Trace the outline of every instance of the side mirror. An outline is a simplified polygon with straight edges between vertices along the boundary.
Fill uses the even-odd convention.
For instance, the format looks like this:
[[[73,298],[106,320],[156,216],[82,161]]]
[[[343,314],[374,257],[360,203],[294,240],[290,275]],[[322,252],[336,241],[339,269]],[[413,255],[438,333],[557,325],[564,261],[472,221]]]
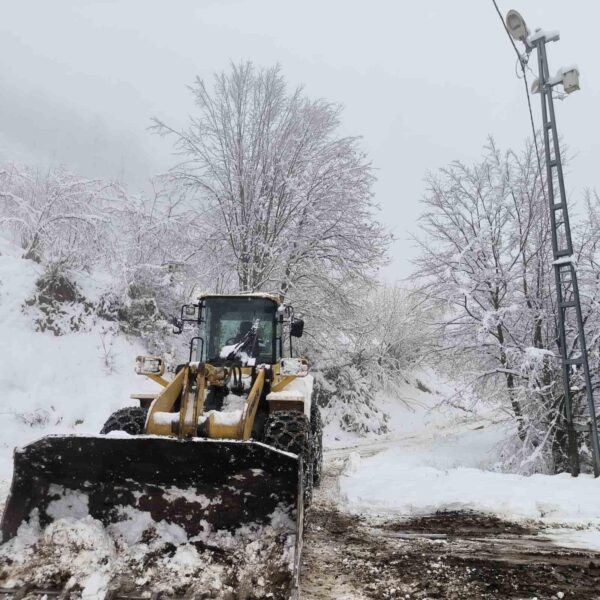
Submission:
[[[294,319],[290,324],[290,336],[300,338],[304,332],[304,319]]]
[[[161,357],[140,355],[136,357],[135,373],[142,375],[151,375],[162,376],[165,371],[165,365],[163,360]]]
[[[173,315],[169,317],[169,322],[172,324],[173,328],[173,333],[176,334],[181,334],[183,330],[183,321]]]

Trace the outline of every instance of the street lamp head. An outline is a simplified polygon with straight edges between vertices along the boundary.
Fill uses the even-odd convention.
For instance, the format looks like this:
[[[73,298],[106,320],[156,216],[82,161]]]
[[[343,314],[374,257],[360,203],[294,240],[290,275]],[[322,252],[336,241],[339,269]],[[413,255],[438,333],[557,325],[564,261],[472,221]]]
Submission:
[[[506,18],[506,24],[509,32],[513,39],[525,43],[529,34],[526,24],[522,16],[515,10],[510,9],[508,12]]]

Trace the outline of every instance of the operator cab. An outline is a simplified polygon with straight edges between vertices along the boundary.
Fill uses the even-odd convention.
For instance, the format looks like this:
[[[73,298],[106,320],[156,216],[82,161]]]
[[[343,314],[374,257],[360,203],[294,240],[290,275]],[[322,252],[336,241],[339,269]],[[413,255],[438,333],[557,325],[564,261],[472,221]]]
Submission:
[[[275,364],[283,358],[294,357],[292,341],[293,337],[300,338],[303,333],[304,321],[300,318],[295,318],[292,306],[282,304],[278,296],[262,293],[241,293],[227,295],[211,294],[201,295],[197,304],[182,305],[180,319],[173,318],[174,333],[182,333],[185,323],[195,323],[197,327],[197,334],[190,342],[190,360],[210,364],[214,366],[251,367],[262,364]],[[284,351],[284,336],[286,340]]]
[[[204,340],[204,344],[198,344],[197,360],[215,365],[234,364],[244,366],[252,366],[258,364],[273,364],[277,359],[277,325],[278,303],[269,298],[234,296],[207,297],[203,299],[203,319],[200,325],[200,335]]]

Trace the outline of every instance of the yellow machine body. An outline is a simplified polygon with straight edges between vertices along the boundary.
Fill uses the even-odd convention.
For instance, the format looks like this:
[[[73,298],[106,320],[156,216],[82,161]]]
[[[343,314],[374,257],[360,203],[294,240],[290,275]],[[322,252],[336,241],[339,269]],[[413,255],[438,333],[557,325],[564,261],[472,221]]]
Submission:
[[[311,394],[288,388],[295,380],[308,374],[308,365],[304,359],[280,359],[284,313],[277,298],[261,294],[224,296],[241,302],[262,301],[265,328],[259,337],[257,323],[239,346],[242,350],[249,339],[252,343],[249,366],[217,350],[217,360],[191,360],[179,366],[172,378],[164,377],[165,363],[159,356],[139,356],[135,371],[155,382],[161,387],[159,393],[131,395],[140,401],[140,407],[126,407],[121,411],[133,411],[146,420],[144,428],[135,434],[115,435],[47,436],[16,451],[12,485],[0,525],[1,541],[5,542],[17,535],[20,527],[33,519],[43,528],[54,521],[53,505],[60,494],[74,494],[84,499],[90,516],[108,527],[129,518],[125,509],[142,513],[150,523],[168,523],[178,526],[192,539],[209,531],[225,530],[234,533],[243,527],[255,527],[273,522],[273,515],[283,512],[289,517],[281,535],[296,535],[293,569],[287,581],[291,598],[297,593],[304,513],[307,465],[300,451],[265,441],[262,421],[281,419],[281,411],[296,421],[309,418]],[[210,393],[218,393],[221,400],[231,394],[238,396],[236,411],[208,410]],[[77,506],[64,503],[65,518],[78,518]],[[270,346],[264,342],[264,331],[271,331]],[[26,593],[27,587],[15,589],[19,594]],[[273,361],[263,361],[270,351]],[[197,324],[201,323],[199,302]],[[219,296],[209,296],[217,304]]]
[[[279,375],[280,364],[262,366],[256,370],[256,375],[239,420],[234,423],[221,423],[212,410],[204,419],[204,399],[208,385],[225,385],[229,375],[227,368],[216,368],[209,364],[199,363],[190,363],[182,368],[174,378],[169,382],[161,378],[163,389],[153,400],[150,407],[146,424],[145,433],[151,435],[176,436],[180,438],[195,437],[198,429],[198,423],[201,419],[205,424],[205,437],[215,439],[250,440],[259,401],[263,393],[267,369],[273,373],[271,392],[279,392],[301,375]],[[242,375],[251,375],[252,368],[246,367],[241,369]],[[134,398],[149,399],[146,395],[133,395]],[[175,405],[180,400],[180,409],[174,413]],[[168,414],[173,416],[169,422],[164,416]],[[149,375],[151,379],[157,381],[157,377]]]

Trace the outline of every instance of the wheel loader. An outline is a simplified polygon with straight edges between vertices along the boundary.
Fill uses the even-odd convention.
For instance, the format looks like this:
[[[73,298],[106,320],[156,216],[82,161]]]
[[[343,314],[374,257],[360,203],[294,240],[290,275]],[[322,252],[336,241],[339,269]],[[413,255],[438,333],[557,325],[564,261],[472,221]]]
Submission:
[[[158,393],[131,395],[137,406],[127,406],[110,415],[98,436],[48,436],[15,451],[13,481],[1,522],[2,544],[12,539],[34,516],[42,529],[56,518],[56,505],[62,506],[61,517],[70,516],[78,503],[64,501],[60,494],[84,494],[87,513],[107,527],[123,518],[124,510],[141,512],[154,522],[180,526],[191,539],[201,539],[208,532],[236,532],[252,524],[269,523],[278,510],[294,523],[295,543],[292,568],[285,595],[297,598],[304,512],[311,500],[313,485],[319,485],[322,464],[321,419],[318,408],[312,400],[312,379],[306,359],[294,357],[293,339],[302,336],[304,322],[276,296],[262,293],[242,293],[227,295],[205,294],[196,303],[182,306],[180,316],[173,319],[174,333],[193,332],[187,362],[178,365],[170,377],[165,377],[165,361],[159,356],[137,356],[135,371],[160,385]],[[37,580],[27,587],[0,589],[0,597],[30,593],[61,594]],[[111,588],[105,597],[134,598]]]

